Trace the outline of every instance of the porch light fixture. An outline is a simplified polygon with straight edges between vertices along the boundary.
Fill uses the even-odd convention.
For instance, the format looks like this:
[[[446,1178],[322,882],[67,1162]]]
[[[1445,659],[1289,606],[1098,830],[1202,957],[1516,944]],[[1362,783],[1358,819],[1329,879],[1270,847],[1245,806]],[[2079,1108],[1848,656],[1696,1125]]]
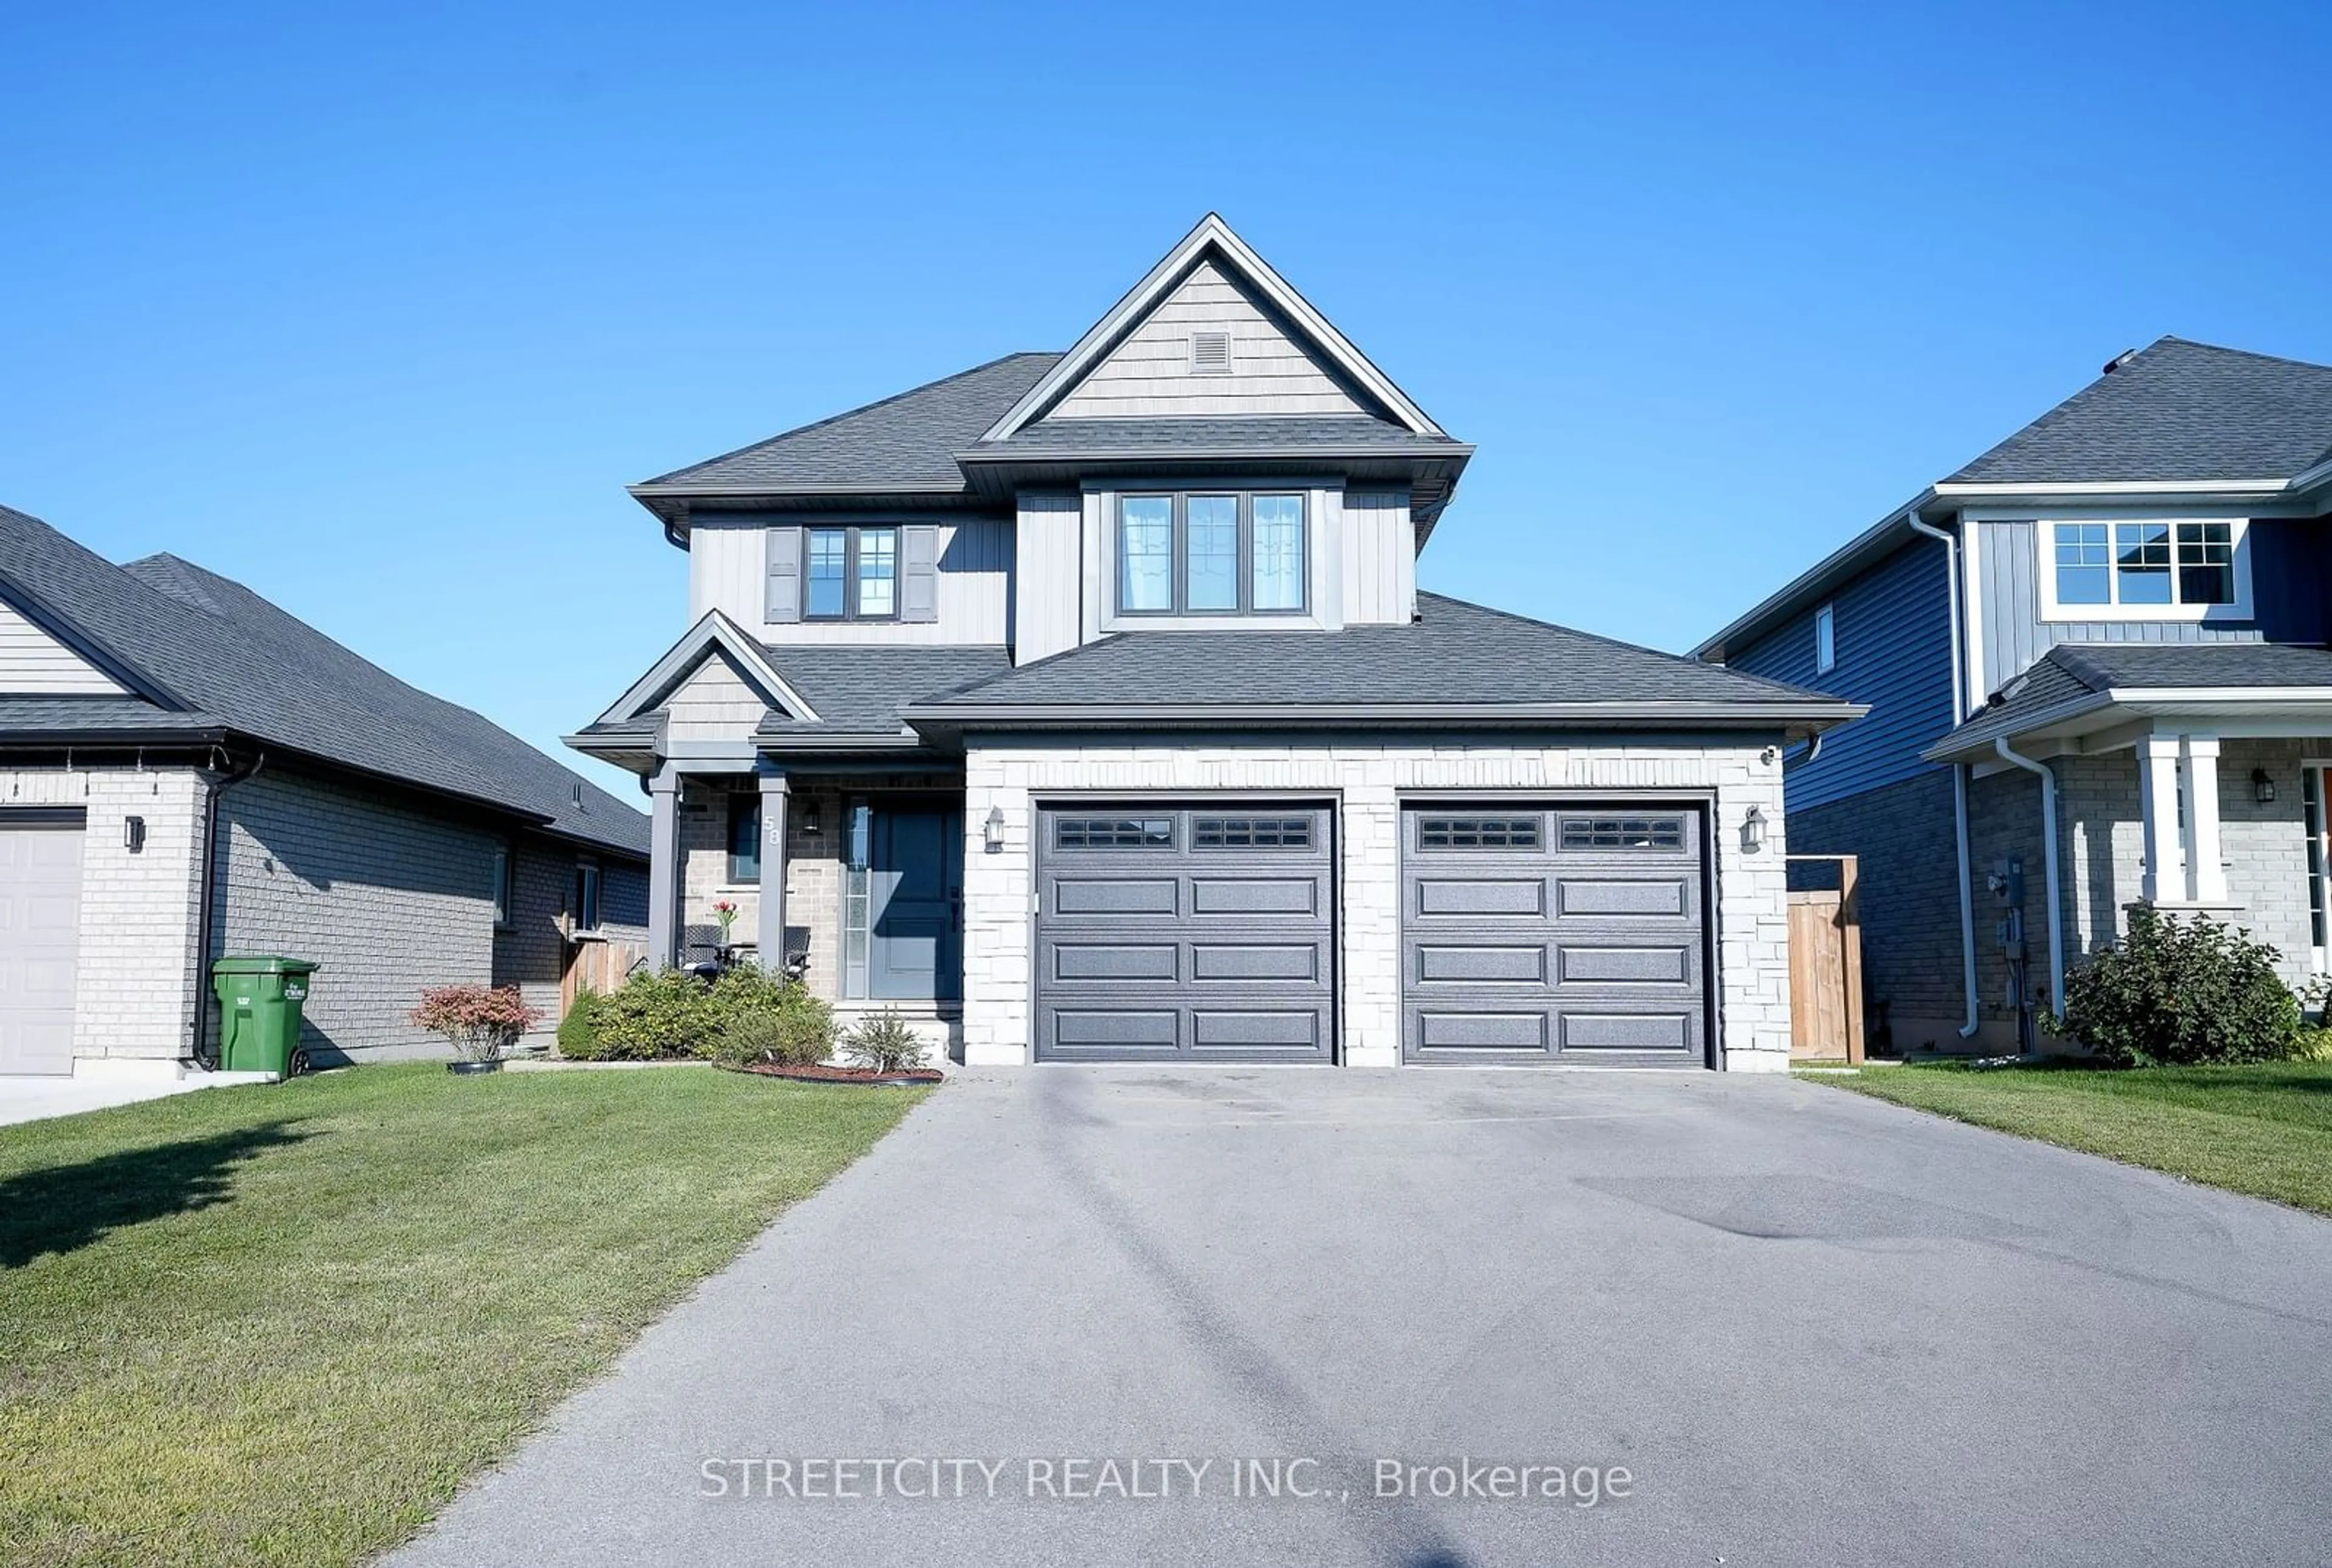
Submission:
[[[1743,819],[1741,830],[1742,847],[1744,854],[1757,854],[1763,847],[1765,818],[1760,808],[1753,803],[1748,808]]]
[[[2255,800],[2261,805],[2273,803],[2277,797],[2276,787],[2272,779],[2263,768],[2254,770],[2251,777]]]
[[[817,806],[814,799],[802,803],[799,819],[799,829],[805,836],[815,837],[820,833],[820,818]]]
[[[1000,854],[1004,847],[1005,818],[1000,808],[992,806],[984,821],[984,850],[989,854]]]

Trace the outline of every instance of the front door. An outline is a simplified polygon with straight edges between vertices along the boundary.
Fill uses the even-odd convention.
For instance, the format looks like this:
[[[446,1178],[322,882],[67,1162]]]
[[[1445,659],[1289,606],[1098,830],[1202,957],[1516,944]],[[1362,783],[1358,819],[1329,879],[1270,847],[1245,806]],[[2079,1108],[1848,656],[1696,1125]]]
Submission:
[[[955,1000],[961,997],[962,878],[961,813],[949,810],[896,810],[876,808],[872,814],[868,866],[867,919],[869,930],[867,996],[873,999]]]

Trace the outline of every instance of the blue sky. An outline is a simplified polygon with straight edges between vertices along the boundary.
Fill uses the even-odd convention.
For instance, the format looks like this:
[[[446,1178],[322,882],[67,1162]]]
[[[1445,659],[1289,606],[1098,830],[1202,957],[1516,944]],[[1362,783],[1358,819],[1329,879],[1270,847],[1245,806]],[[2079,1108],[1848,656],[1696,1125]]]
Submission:
[[[239,578],[409,681],[477,708],[544,747],[591,718],[684,628],[684,563],[623,484],[1016,349],[1065,348],[1208,208],[1218,209],[1478,456],[1421,565],[1424,586],[1654,645],[1682,650],[1880,514],[2085,383],[2112,354],[2165,333],[2332,361],[2325,134],[2307,93],[2332,64],[2332,12],[2318,6],[1873,7],[1268,5],[1144,9],[1107,6],[13,6],[0,19],[9,109],[0,127],[0,494],[118,560],[167,549]]]

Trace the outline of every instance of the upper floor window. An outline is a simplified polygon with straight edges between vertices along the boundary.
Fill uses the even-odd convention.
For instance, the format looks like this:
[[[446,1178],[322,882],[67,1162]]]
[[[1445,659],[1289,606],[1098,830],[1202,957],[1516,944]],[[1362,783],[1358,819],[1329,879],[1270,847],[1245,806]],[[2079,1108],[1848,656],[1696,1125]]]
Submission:
[[[805,617],[813,620],[878,620],[897,618],[898,611],[899,531],[894,527],[835,527],[808,528],[804,547]]]
[[[1825,674],[1834,669],[1837,657],[1834,607],[1826,603],[1817,610],[1814,620],[1815,664],[1816,674]]]
[[[2241,618],[2249,614],[2251,589],[2245,524],[2241,520],[2146,520],[2042,523],[2044,618],[2051,620]]]
[[[1306,607],[1308,537],[1305,497],[1302,493],[1191,492],[1124,495],[1119,502],[1117,610],[1123,615],[1226,615],[1302,613]]]

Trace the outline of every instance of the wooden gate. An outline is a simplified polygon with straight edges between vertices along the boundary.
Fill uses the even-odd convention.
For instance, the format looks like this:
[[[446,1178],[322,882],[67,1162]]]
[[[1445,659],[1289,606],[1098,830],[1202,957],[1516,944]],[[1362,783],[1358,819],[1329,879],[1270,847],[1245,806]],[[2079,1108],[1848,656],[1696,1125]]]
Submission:
[[[572,1008],[577,993],[584,989],[604,994],[621,989],[634,964],[645,958],[645,948],[633,942],[593,938],[567,943],[568,960],[561,981],[561,1018]]]
[[[1793,864],[1837,865],[1836,888],[1792,888],[1788,895],[1789,953],[1792,1013],[1792,1058],[1863,1062],[1865,1050],[1860,942],[1857,901],[1858,861],[1854,856],[1792,855],[1786,858]]]

